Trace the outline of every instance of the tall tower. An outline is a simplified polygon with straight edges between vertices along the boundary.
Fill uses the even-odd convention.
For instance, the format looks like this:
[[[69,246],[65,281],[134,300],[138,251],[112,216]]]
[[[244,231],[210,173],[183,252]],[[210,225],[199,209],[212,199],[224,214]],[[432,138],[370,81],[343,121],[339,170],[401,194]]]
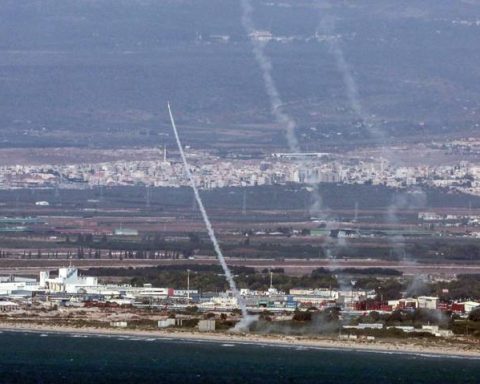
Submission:
[[[145,195],[146,200],[145,202],[146,208],[150,208],[151,198],[151,194],[150,185],[147,184],[146,187],[146,197]]]
[[[60,195],[59,189],[62,185],[63,179],[63,175],[61,171],[62,170],[59,170],[57,171],[59,175],[55,184],[55,188],[54,195],[55,199],[59,199]]]
[[[192,205],[191,209],[193,213],[194,212],[197,210],[197,202],[195,198],[195,195],[193,195],[192,198]]]
[[[190,301],[190,269],[187,269],[187,305]]]
[[[243,193],[242,210],[242,215],[244,216],[246,215],[247,205],[247,201],[246,190],[244,190]]]

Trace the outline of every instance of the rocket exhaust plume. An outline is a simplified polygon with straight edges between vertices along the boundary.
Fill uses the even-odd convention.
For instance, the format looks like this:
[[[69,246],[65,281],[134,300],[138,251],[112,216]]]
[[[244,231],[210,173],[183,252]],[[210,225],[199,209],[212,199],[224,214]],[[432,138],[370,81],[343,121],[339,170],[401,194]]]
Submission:
[[[322,19],[316,33],[317,41],[322,42],[320,38],[319,31],[323,32],[328,37],[326,40],[329,51],[334,58],[337,69],[341,74],[344,85],[347,98],[353,113],[359,118],[366,129],[369,135],[373,138],[380,150],[381,157],[386,158],[389,162],[398,161],[391,151],[387,152],[385,147],[386,141],[386,136],[384,131],[380,128],[377,125],[365,110],[362,105],[360,98],[358,87],[350,66],[345,57],[344,53],[337,36],[334,36],[335,28],[335,22],[333,18],[326,17]],[[398,220],[397,213],[398,209],[396,204],[390,204],[386,218],[391,223],[398,224]],[[398,237],[393,240],[394,245],[400,245],[403,250],[403,238]]]
[[[368,134],[376,141],[381,150],[383,156],[390,157],[390,160],[394,160],[391,153],[387,155],[384,145],[386,141],[386,137],[385,133],[373,120],[365,111],[360,100],[358,87],[349,64],[346,59],[343,51],[335,36],[327,40],[327,42],[330,52],[334,58],[338,70],[342,76],[347,98],[351,108],[355,114],[359,117],[367,130]],[[327,35],[332,35],[335,29],[334,20],[331,18],[324,18],[320,24],[320,29]],[[317,31],[317,40],[318,38],[318,29]]]
[[[283,103],[272,75],[272,63],[264,51],[265,43],[256,40],[252,38],[252,34],[256,31],[252,17],[253,9],[250,0],[241,0],[240,3],[242,10],[242,17],[241,19],[242,25],[251,42],[255,59],[261,71],[266,92],[269,99],[271,112],[277,121],[284,129],[287,142],[290,151],[296,153],[300,153],[301,151],[298,139],[295,132],[296,126],[295,120],[287,113],[283,109]],[[314,182],[308,182],[312,189],[312,194],[314,202],[312,209],[313,213],[317,213],[321,210],[322,204],[322,200],[318,188],[318,183]],[[305,159],[301,161],[303,169],[309,169],[304,165]]]
[[[375,141],[380,150],[381,157],[387,159],[389,163],[394,163],[400,166],[403,162],[394,152],[386,150],[387,134],[364,109],[361,102],[358,87],[350,66],[346,59],[340,42],[334,34],[335,28],[335,23],[333,18],[325,18],[320,22],[320,27],[317,31],[317,41],[322,42],[318,33],[320,30],[328,37],[326,40],[329,50],[335,61],[336,66],[342,77],[348,101],[353,112],[360,118],[368,133]],[[427,198],[425,194],[420,188],[415,188],[413,192],[420,197],[411,201],[403,194],[393,199],[388,209],[386,216],[386,220],[390,223],[395,225],[399,224],[398,212],[404,209],[422,207],[425,203],[420,200]],[[406,262],[405,244],[403,235],[399,235],[390,240],[398,257],[402,257]]]
[[[284,126],[288,145],[291,151],[296,153],[300,152],[299,143],[295,133],[296,123],[289,115],[284,112],[282,107],[283,103],[272,75],[272,65],[269,59],[264,52],[264,43],[255,40],[250,38],[253,48],[255,59],[261,70],[264,83],[270,102],[272,113],[278,122]],[[255,31],[255,27],[252,18],[253,8],[249,0],[241,0],[242,12],[242,24],[249,38]]]
[[[214,230],[204,206],[194,179],[184,152],[176,126],[170,105],[168,102],[168,107],[169,115],[175,138],[187,176],[189,180],[196,201],[206,227],[210,239],[212,243],[219,262],[224,272],[225,276],[230,288],[240,307],[242,315],[242,319],[235,328],[237,331],[248,330],[249,325],[257,318],[253,316],[249,316],[243,299],[240,295],[232,274],[227,264],[215,234]]]

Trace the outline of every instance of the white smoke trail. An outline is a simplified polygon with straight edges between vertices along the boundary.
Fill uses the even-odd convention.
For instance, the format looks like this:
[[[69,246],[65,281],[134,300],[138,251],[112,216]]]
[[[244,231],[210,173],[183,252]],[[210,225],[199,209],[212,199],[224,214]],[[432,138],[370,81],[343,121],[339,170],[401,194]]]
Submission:
[[[320,42],[327,41],[329,50],[333,56],[338,70],[342,76],[348,101],[352,110],[362,121],[369,134],[375,141],[381,152],[381,157],[385,159],[390,163],[399,166],[404,162],[392,151],[386,151],[387,137],[385,132],[371,117],[365,110],[361,103],[357,84],[345,56],[337,37],[334,34],[335,27],[333,18],[324,18],[320,24],[320,30],[326,35],[321,38],[317,30],[317,40]],[[406,192],[394,197],[387,210],[386,218],[387,222],[396,225],[401,224],[397,214],[402,210],[423,207],[426,201],[416,201],[426,199],[426,194],[418,187],[411,192],[419,197],[409,198]],[[405,250],[405,240],[403,235],[395,235],[390,241],[393,246],[393,250],[397,258],[403,258],[403,262],[411,262],[407,256]]]
[[[215,234],[214,230],[204,206],[194,179],[184,152],[176,126],[170,105],[168,102],[168,109],[172,127],[174,132],[175,139],[181,156],[185,171],[189,180],[192,189],[194,193],[195,199],[199,208],[209,236],[212,243],[218,259],[223,270],[231,291],[236,299],[241,310],[242,316],[242,320],[236,328],[238,330],[248,330],[249,325],[256,320],[257,317],[249,316],[243,299],[239,293],[233,276],[227,264]]]
[[[242,11],[242,25],[252,45],[254,57],[261,71],[266,92],[269,98],[271,111],[277,122],[284,128],[288,146],[291,152],[300,153],[301,151],[298,139],[295,132],[296,128],[296,122],[289,114],[284,111],[283,107],[283,103],[272,75],[272,65],[270,60],[264,51],[265,43],[257,40],[252,37],[256,31],[252,16],[253,10],[250,0],[240,0]],[[318,183],[310,181],[305,181],[311,186],[314,203],[311,209],[312,213],[319,213],[322,207],[322,201],[318,187]],[[305,170],[310,169],[303,158],[300,165]]]
[[[361,103],[357,84],[353,76],[352,71],[346,59],[337,37],[334,34],[335,27],[333,18],[325,18],[321,21],[319,30],[321,30],[325,36],[321,36],[318,31],[316,32],[317,41],[321,42],[326,41],[330,52],[334,58],[336,66],[342,77],[345,88],[346,95],[350,106],[353,111],[361,120],[363,125],[374,140],[381,153],[381,157],[391,162],[398,162],[398,160],[391,151],[386,152],[386,135],[366,112]],[[394,225],[399,223],[397,212],[398,213],[399,208],[394,199],[388,208],[386,220]],[[399,248],[404,251],[404,241],[403,236],[396,236],[392,241],[395,251]]]
[[[285,134],[290,151],[296,153],[300,153],[301,151],[297,137],[295,132],[296,126],[295,120],[283,110],[283,103],[272,75],[272,65],[268,57],[264,52],[265,44],[252,38],[255,28],[252,17],[253,9],[249,0],[241,0],[242,12],[242,24],[251,42],[255,59],[261,70],[266,92],[269,98],[272,113],[278,123],[285,127]],[[308,185],[313,199],[313,205],[310,210],[312,214],[319,214],[322,210],[322,199],[320,194],[318,182],[306,179],[305,181]],[[327,260],[334,265],[328,268],[334,272],[336,263],[329,249],[326,249]],[[310,168],[304,158],[301,158],[300,165],[305,171]],[[345,286],[344,280],[341,276],[337,278],[341,287]],[[337,238],[334,242],[338,242]]]
[[[268,57],[265,55],[264,50],[265,44],[252,38],[255,31],[255,27],[252,18],[253,8],[249,0],[241,0],[242,11],[242,24],[246,32],[249,37],[253,47],[253,52],[256,60],[261,70],[266,91],[270,100],[271,108],[272,113],[278,122],[284,126],[286,130],[286,136],[289,148],[293,152],[300,152],[299,143],[295,133],[296,125],[295,121],[287,114],[283,110],[283,104],[274,80],[272,76],[272,65]]]
[[[334,23],[333,19],[328,18],[324,18],[320,24],[320,28],[327,37],[326,39],[329,49],[335,60],[337,68],[342,76],[346,93],[350,106],[355,114],[359,117],[370,135],[377,143],[381,151],[383,157],[387,157],[390,161],[393,160],[392,153],[386,153],[385,149],[386,139],[385,133],[373,120],[365,111],[360,101],[359,91],[351,69],[345,58],[343,51],[335,35],[333,37]],[[319,35],[317,30],[317,40],[321,41]]]

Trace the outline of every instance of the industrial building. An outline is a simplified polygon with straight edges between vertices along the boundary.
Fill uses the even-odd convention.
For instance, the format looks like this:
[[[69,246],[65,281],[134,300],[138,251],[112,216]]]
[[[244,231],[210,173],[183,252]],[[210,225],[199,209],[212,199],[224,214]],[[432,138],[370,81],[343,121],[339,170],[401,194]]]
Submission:
[[[0,278],[0,301],[3,296],[3,311],[16,309],[10,304],[17,300],[30,300],[35,295],[66,306],[109,307],[133,307],[142,308],[183,309],[195,305],[200,311],[225,312],[240,308],[239,300],[231,291],[199,294],[197,289],[177,289],[165,287],[154,287],[150,284],[139,287],[123,284],[99,284],[97,277],[81,276],[75,266],[59,268],[57,275],[52,277],[49,271],[40,272],[39,280],[31,278],[8,276]],[[315,308],[319,310],[336,307],[346,312],[355,313],[373,311],[390,312],[396,310],[413,310],[418,309],[447,311],[467,315],[473,310],[480,307],[480,303],[475,301],[457,302],[441,302],[438,297],[423,296],[393,300],[387,302],[379,301],[375,290],[351,289],[345,290],[322,288],[313,289],[294,288],[288,293],[280,291],[271,286],[267,291],[257,291],[246,289],[240,289],[241,299],[250,312],[262,312],[266,310],[277,313],[284,313]],[[172,318],[158,321],[158,327],[167,327],[173,325]]]
[[[82,277],[78,275],[78,269],[70,266],[65,268],[60,268],[58,272],[58,277],[54,278],[49,278],[49,272],[40,272],[40,287],[44,288],[49,291],[55,292],[78,293],[80,289],[86,289],[98,286],[98,282],[96,277]]]
[[[37,280],[32,278],[19,277],[13,276],[8,276],[6,277],[0,277],[0,295],[5,296],[11,296],[20,295],[26,292],[31,296],[31,293],[39,289],[39,284]]]

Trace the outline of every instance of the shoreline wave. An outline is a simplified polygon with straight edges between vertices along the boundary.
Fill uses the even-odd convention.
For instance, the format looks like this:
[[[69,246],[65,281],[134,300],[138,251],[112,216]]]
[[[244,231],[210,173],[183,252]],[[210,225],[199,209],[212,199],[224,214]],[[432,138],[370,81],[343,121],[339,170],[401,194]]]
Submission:
[[[172,334],[165,335],[139,334],[125,332],[123,333],[106,330],[98,330],[94,329],[81,331],[66,329],[51,329],[46,327],[37,329],[17,327],[4,327],[0,326],[0,333],[8,333],[13,332],[27,334],[35,334],[41,337],[45,337],[49,335],[53,335],[77,338],[91,338],[95,337],[104,338],[113,338],[120,341],[169,342],[174,342],[200,344],[217,344],[222,347],[227,344],[233,346],[249,346],[260,347],[293,349],[301,351],[320,351],[343,352],[366,353],[374,354],[411,356],[431,359],[434,358],[480,360],[480,354],[477,355],[472,352],[462,351],[449,353],[441,351],[431,350],[420,351],[403,349],[399,346],[394,350],[386,349],[381,346],[343,345],[339,342],[334,342],[335,345],[319,345],[304,343],[300,340],[293,342],[289,342],[281,339],[275,340],[267,340],[261,339],[261,336],[253,335],[259,339],[242,340],[234,338],[230,335],[218,335]],[[311,343],[320,342],[312,339]]]

